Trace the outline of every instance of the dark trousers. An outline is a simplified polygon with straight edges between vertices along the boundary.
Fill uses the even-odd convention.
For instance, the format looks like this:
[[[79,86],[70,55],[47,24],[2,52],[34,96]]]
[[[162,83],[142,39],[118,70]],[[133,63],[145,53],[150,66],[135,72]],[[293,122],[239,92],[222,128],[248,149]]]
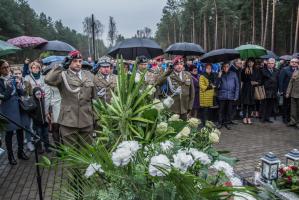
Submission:
[[[291,104],[291,99],[289,98],[285,98],[284,96],[283,101],[283,106],[282,106],[283,108],[282,113],[283,117],[283,121],[285,122],[289,122],[290,120]]]
[[[203,126],[205,126],[207,120],[209,120],[210,116],[210,112],[211,112],[209,107],[201,107],[200,110],[200,118],[202,122]]]
[[[291,98],[291,122],[289,122],[293,125],[297,125],[295,124],[299,125],[299,98]]]
[[[47,150],[50,147],[49,143],[48,130],[48,126],[46,125],[34,125],[34,129],[37,135],[40,136],[41,140],[44,144],[44,146]],[[40,143],[39,141],[38,146],[41,147],[41,142]]]
[[[185,120],[186,121],[188,117],[187,114],[187,113],[183,114],[180,114],[180,119]]]
[[[251,114],[254,108],[254,105],[248,105],[244,104],[243,107],[243,118],[251,118]]]
[[[56,147],[60,147],[59,146],[62,142],[62,140],[61,142],[62,138],[59,131],[59,124],[57,123],[53,123],[52,126],[52,135],[54,143]]]
[[[262,102],[262,120],[264,120],[262,121],[269,120],[273,112],[273,110],[275,103],[275,99],[271,98],[267,98],[269,99],[264,99]]]
[[[12,131],[7,131],[5,137],[5,141],[8,155],[13,155],[12,140],[12,139],[14,132]],[[18,129],[16,132],[18,147],[18,152],[22,152],[23,151],[24,139],[24,134],[22,129]]]
[[[232,121],[231,115],[232,113],[232,109],[233,101],[231,100],[220,100],[219,103],[219,115],[218,113],[219,117],[218,120],[219,124],[223,124],[228,123]]]

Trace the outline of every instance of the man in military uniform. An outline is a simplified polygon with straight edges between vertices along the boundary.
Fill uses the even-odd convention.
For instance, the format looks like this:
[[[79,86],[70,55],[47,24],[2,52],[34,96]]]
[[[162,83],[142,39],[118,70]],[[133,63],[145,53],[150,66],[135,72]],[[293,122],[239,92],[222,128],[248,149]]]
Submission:
[[[51,86],[57,87],[59,89],[61,97],[61,104],[60,113],[58,118],[58,122],[60,125],[60,131],[63,141],[74,140],[79,141],[78,133],[84,140],[89,141],[90,135],[93,131],[94,123],[94,119],[92,105],[92,100],[95,96],[94,81],[94,75],[88,71],[82,70],[82,57],[79,51],[72,51],[66,58],[63,64],[63,69],[60,65],[55,67],[45,76],[45,83]]]
[[[111,61],[109,57],[103,56],[105,57],[100,58],[98,62],[96,70],[98,70],[98,71],[95,76],[94,82],[97,96],[97,98],[101,99],[104,102],[110,103],[112,96],[112,92],[110,91],[114,91],[115,88],[117,83],[117,76],[113,74],[112,73],[112,65]]]
[[[181,119],[186,120],[188,114],[192,109],[194,98],[194,87],[191,74],[187,71],[183,71],[184,67],[184,63],[183,60],[179,60],[174,63],[174,69],[171,74],[167,77],[168,87],[169,87],[168,91],[169,95],[173,96],[174,103],[171,107],[170,110],[176,114],[179,114]]]

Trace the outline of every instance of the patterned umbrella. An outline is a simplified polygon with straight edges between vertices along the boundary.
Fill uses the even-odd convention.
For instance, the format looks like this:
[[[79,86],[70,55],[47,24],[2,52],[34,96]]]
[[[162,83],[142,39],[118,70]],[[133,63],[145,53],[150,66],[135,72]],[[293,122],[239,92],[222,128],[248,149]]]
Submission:
[[[40,37],[21,36],[19,37],[18,37],[7,40],[7,42],[15,46],[22,48],[34,47],[44,43],[47,43],[48,41]]]
[[[20,50],[21,50],[21,49],[8,43],[4,41],[1,41],[0,39],[0,56],[6,55],[9,54],[15,53]]]

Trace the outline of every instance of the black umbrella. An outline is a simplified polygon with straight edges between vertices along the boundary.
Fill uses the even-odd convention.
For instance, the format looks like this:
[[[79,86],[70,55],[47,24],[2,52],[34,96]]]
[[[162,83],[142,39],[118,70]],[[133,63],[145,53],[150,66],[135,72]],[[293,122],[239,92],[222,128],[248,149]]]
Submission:
[[[201,62],[206,63],[215,63],[231,61],[232,60],[240,57],[240,53],[237,50],[233,49],[218,49],[209,52],[203,55]]]
[[[115,58],[117,57],[117,55],[121,56],[125,59],[130,60],[134,60],[139,56],[144,56],[148,58],[154,58],[158,56],[163,54],[163,49],[154,41],[150,39],[134,38],[130,39],[127,39],[121,42],[111,49],[107,54]]]
[[[36,47],[36,49],[39,49],[45,51],[54,51],[65,52],[69,52],[77,49],[74,48],[74,47],[64,42],[56,40],[52,41],[48,41],[48,43],[43,44]]]
[[[266,59],[273,58],[277,60],[279,58],[274,52],[267,50],[267,55],[264,55],[260,57],[262,59]]]
[[[284,55],[278,58],[281,60],[290,61],[293,57],[294,56],[288,55]]]
[[[171,45],[166,49],[165,53],[172,54],[170,55],[175,55],[192,56],[193,54],[193,56],[197,55],[199,56],[205,54],[205,52],[201,46],[197,44],[192,43],[188,43],[184,42],[185,43],[176,43]]]

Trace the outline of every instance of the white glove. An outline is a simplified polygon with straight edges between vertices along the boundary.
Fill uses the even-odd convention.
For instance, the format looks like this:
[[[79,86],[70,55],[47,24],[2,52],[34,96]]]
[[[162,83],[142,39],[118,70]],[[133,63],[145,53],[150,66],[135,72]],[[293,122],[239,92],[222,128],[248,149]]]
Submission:
[[[182,92],[181,86],[180,86],[175,90],[174,94],[176,95],[180,95]]]

